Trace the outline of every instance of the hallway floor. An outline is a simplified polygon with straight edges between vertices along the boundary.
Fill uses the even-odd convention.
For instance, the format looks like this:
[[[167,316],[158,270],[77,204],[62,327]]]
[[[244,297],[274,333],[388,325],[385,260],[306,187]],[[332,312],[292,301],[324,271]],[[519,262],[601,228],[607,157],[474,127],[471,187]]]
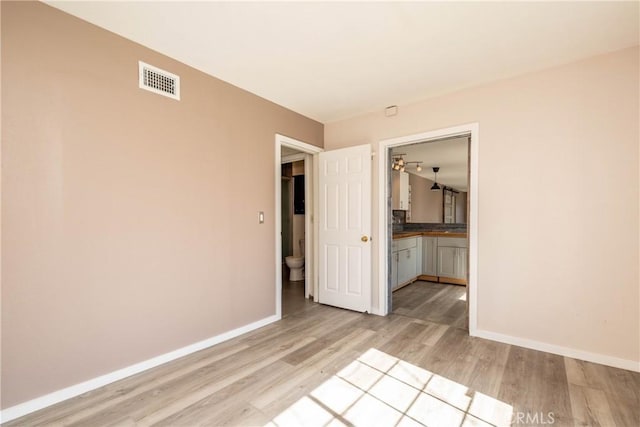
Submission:
[[[459,328],[466,329],[468,324],[466,312],[466,287],[464,286],[421,281],[417,281],[393,292],[393,313],[427,321],[448,325]]]
[[[288,268],[284,265],[282,276],[283,280],[282,287],[282,314],[283,318],[299,311],[314,303],[312,300],[304,298],[305,290],[304,292],[305,282],[303,281],[296,281],[292,282],[288,280],[289,274]]]

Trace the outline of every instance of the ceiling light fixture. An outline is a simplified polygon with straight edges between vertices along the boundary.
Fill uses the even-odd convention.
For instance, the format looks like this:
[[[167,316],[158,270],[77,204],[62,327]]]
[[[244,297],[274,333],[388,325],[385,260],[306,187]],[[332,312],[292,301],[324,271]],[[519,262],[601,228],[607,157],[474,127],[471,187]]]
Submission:
[[[398,154],[392,154],[392,158],[393,158],[391,166],[392,169],[397,171],[404,170],[405,160],[404,162],[403,156],[407,154],[400,153],[396,153]]]
[[[407,154],[393,154],[392,157],[393,159],[391,165],[392,170],[398,171],[405,172],[406,168],[412,164],[416,164],[416,171],[418,172],[422,171],[422,167],[420,165],[423,161],[405,161],[403,156]]]
[[[437,191],[441,189],[437,182],[437,173],[438,173],[440,168],[438,167],[433,167],[434,177],[434,184],[430,187],[431,191]]]
[[[416,164],[416,171],[418,172],[422,171],[422,167],[419,165],[424,162],[420,161],[406,161],[405,164],[405,166],[408,166],[412,164]]]

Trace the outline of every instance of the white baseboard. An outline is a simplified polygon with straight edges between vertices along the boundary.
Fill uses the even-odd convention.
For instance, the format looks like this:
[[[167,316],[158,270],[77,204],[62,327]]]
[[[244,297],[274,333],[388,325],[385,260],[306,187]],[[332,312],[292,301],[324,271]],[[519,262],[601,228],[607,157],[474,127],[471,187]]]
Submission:
[[[278,316],[274,315],[235,329],[207,339],[155,357],[147,360],[89,380],[45,395],[0,411],[0,422],[4,423],[87,392],[160,365],[225,341],[254,330],[279,320]]]
[[[615,357],[556,345],[494,332],[483,330],[475,330],[473,336],[512,345],[555,354],[581,360],[637,372],[640,372],[640,362]]]

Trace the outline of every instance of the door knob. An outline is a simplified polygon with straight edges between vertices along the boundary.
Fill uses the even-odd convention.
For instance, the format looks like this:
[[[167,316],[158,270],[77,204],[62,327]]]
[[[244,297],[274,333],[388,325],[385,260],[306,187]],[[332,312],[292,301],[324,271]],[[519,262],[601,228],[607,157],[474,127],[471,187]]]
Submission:
[[[369,239],[368,236],[362,236],[361,239],[362,242],[368,242]]]

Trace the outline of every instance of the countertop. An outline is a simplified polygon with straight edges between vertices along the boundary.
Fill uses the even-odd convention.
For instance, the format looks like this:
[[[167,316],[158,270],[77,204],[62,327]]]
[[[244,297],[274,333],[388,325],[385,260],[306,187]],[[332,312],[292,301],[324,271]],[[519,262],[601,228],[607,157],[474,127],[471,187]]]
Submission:
[[[437,231],[408,231],[406,232],[394,232],[392,237],[394,240],[399,239],[420,236],[445,237],[467,238],[467,232],[459,232]]]

